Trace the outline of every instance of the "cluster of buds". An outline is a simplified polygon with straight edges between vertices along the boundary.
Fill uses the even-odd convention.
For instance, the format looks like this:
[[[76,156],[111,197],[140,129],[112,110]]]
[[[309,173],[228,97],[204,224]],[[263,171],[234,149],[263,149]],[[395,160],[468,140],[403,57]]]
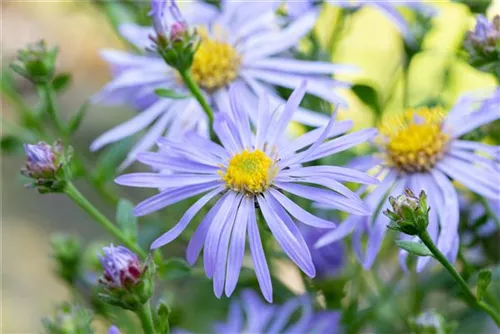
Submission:
[[[94,333],[91,325],[93,318],[93,313],[89,310],[66,303],[64,304],[60,305],[54,317],[50,318],[47,317],[42,320],[43,325],[47,333],[54,334],[72,334],[77,333],[86,334],[90,334]]]
[[[30,45],[25,49],[18,51],[17,60],[10,66],[14,71],[36,84],[45,84],[51,82],[54,76],[55,64],[58,52],[57,48],[48,49],[44,41],[40,41],[31,45]]]
[[[150,15],[152,17],[155,34],[150,36],[154,46],[148,50],[159,54],[165,61],[170,66],[180,71],[185,71],[191,68],[193,61],[194,55],[199,45],[199,38],[195,30],[190,30],[177,5],[175,0],[153,0]]]
[[[499,67],[500,57],[500,16],[495,16],[491,22],[485,17],[481,15],[478,15],[476,25],[474,30],[468,32],[464,43],[464,47],[469,56],[469,63],[476,68],[483,71],[500,75]]]
[[[149,300],[153,294],[155,267],[152,261],[142,264],[137,255],[128,249],[122,246],[115,247],[112,245],[103,248],[104,255],[100,259],[104,272],[98,282],[105,288],[105,293],[100,295],[101,299],[107,303],[131,310],[135,310]]]
[[[425,231],[429,223],[428,214],[430,210],[427,205],[427,197],[424,191],[421,191],[419,197],[416,197],[411,190],[407,189],[406,188],[405,193],[395,198],[391,196],[389,197],[389,201],[394,211],[388,210],[384,211],[384,213],[391,221],[388,227],[392,229],[408,235],[418,235],[424,231]]]
[[[34,182],[26,186],[33,187],[38,189],[40,193],[57,192],[63,192],[66,183],[64,167],[71,158],[71,152],[64,152],[63,147],[59,141],[51,145],[44,142],[40,142],[37,144],[24,144],[24,149],[26,156],[26,166],[21,169],[21,174],[34,180]]]

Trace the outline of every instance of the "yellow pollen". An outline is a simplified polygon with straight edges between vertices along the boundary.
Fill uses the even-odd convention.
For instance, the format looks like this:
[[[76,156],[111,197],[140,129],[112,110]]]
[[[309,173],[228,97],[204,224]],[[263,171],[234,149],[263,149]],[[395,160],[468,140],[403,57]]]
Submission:
[[[446,150],[449,139],[448,135],[442,132],[442,126],[443,114],[440,108],[420,108],[406,110],[401,116],[389,119],[382,124],[380,131],[384,137],[383,144],[385,147],[387,155],[387,162],[392,166],[403,172],[412,173],[429,171],[443,156]]]
[[[244,150],[244,151],[232,157],[229,163],[226,171],[219,170],[219,173],[222,177],[228,187],[236,191],[258,194],[266,190],[270,185],[272,180],[276,174],[274,163],[271,158],[266,155],[263,151],[259,150],[252,151]]]
[[[232,45],[224,41],[220,30],[215,39],[211,38],[205,28],[198,28],[198,32],[201,38],[200,44],[194,56],[191,72],[193,78],[198,85],[205,90],[211,92],[216,90],[228,84],[237,78],[239,72],[241,61],[241,57]]]

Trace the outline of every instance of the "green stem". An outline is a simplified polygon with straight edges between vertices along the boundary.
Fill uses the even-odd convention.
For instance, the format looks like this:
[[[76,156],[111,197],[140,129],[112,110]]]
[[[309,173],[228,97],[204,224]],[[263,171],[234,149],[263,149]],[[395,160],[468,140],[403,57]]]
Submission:
[[[77,188],[70,182],[68,182],[65,188],[65,193],[77,204],[85,211],[97,221],[101,226],[114,236],[121,242],[130,249],[138,254],[139,254],[144,260],[147,256],[146,252],[139,247],[136,243],[126,238],[122,231],[115,225],[106,217],[81,194]]]
[[[186,85],[192,94],[200,104],[209,119],[210,125],[210,129],[212,124],[214,119],[213,112],[211,108],[205,99],[200,89],[196,83],[193,79],[189,71],[179,71],[180,76],[182,77],[183,81]]]
[[[42,99],[44,102],[48,114],[58,133],[62,135],[65,142],[68,138],[68,132],[66,127],[60,120],[58,116],[57,110],[54,99],[54,93],[50,83],[46,83],[40,87],[42,95]]]
[[[141,324],[142,327],[145,334],[152,334],[156,333],[155,329],[154,329],[152,313],[151,308],[149,301],[148,301],[136,310],[136,313],[140,320]]]
[[[419,236],[421,240],[428,248],[434,256],[445,268],[452,276],[462,289],[464,294],[471,305],[484,311],[491,317],[500,329],[500,315],[489,305],[482,301],[478,300],[465,281],[453,266],[441,252],[434,243],[426,230],[424,230]]]
[[[491,208],[490,204],[488,202],[483,196],[479,197],[479,200],[482,204],[487,214],[494,222],[497,226],[497,227],[500,231],[500,218],[495,214]]]

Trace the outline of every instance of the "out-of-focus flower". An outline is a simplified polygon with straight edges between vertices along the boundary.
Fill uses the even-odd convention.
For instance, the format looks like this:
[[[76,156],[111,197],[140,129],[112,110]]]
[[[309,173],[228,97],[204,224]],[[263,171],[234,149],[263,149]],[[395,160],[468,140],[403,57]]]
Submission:
[[[270,95],[271,108],[276,108],[285,101],[277,94],[277,87],[296,88],[303,79],[309,80],[307,92],[334,104],[342,100],[337,93],[339,88],[348,87],[347,83],[332,79],[332,75],[351,72],[357,70],[353,66],[314,61],[304,61],[291,58],[285,53],[295,47],[298,43],[315,25],[317,13],[310,12],[282,28],[275,12],[276,2],[245,2],[223,1],[219,7],[200,1],[185,3],[183,15],[187,26],[195,28],[200,39],[190,71],[192,76],[215,111],[227,110],[229,105],[229,89],[236,84],[240,85],[240,103],[246,105],[251,120],[256,121],[257,96],[264,92]],[[174,139],[187,131],[195,131],[204,136],[208,136],[208,121],[201,107],[182,82],[176,70],[168,66],[162,58],[153,54],[139,55],[113,50],[106,50],[101,54],[111,65],[114,77],[93,99],[94,103],[131,105],[141,111],[137,116],[100,136],[91,145],[91,150],[97,150],[106,145],[120,140],[151,126],[147,133],[130,152],[121,167],[125,167],[135,161],[138,153],[149,150],[162,134]],[[120,27],[121,34],[140,49],[151,47],[149,36],[155,33],[153,29],[129,24]],[[300,108],[294,115],[294,120],[310,126],[322,126],[328,122],[328,116],[323,114]],[[171,90],[187,98],[179,99],[168,99],[156,97],[155,90],[160,88]]]
[[[453,333],[456,326],[456,323],[447,323],[442,315],[434,311],[427,311],[417,316],[416,318],[410,319],[409,323],[413,333],[418,334],[449,334]]]
[[[386,216],[390,218],[391,222],[388,227],[392,229],[408,235],[418,235],[427,229],[429,209],[427,205],[427,196],[423,190],[417,198],[412,191],[407,188],[404,194],[394,197],[390,196],[389,201],[394,211],[388,209],[383,212]]]
[[[72,334],[76,333],[87,334],[95,333],[91,326],[93,318],[93,313],[89,310],[76,306],[72,305],[68,303],[64,303],[58,307],[58,310],[53,318],[45,317],[47,318],[42,319],[42,323],[47,333],[54,334]]]
[[[495,16],[491,22],[485,17],[481,15],[478,15],[476,25],[474,30],[467,33],[467,36],[464,42],[464,47],[469,56],[469,63],[480,70],[498,75],[500,75],[500,53],[499,49],[500,37],[500,15]]]
[[[414,37],[408,24],[402,14],[398,11],[397,7],[409,7],[421,13],[426,16],[431,16],[435,14],[435,9],[431,6],[423,1],[416,0],[412,1],[388,1],[384,0],[380,1],[374,0],[325,0],[324,2],[330,5],[352,10],[356,10],[366,6],[370,6],[378,10],[392,22],[398,29],[407,41],[414,41]],[[285,2],[286,11],[289,16],[296,18],[307,13],[317,5],[321,1],[313,0],[305,0],[301,1],[291,0],[275,0],[279,3]]]
[[[81,262],[82,254],[82,248],[80,239],[75,236],[69,235],[58,234],[51,238],[52,257],[56,260],[57,266],[57,271],[59,276],[70,284],[73,284],[77,278],[79,273],[79,266]]]
[[[106,293],[100,295],[101,299],[105,302],[127,309],[134,310],[149,300],[153,294],[155,266],[151,261],[142,265],[137,255],[128,249],[122,246],[115,247],[111,245],[103,248],[104,255],[100,259],[104,272],[99,281],[106,289]]]
[[[51,82],[54,75],[56,57],[58,53],[58,49],[55,47],[51,49],[47,49],[46,43],[42,41],[37,42],[37,43],[30,45],[25,49],[18,51],[18,53],[16,61],[10,65],[11,69],[36,84],[43,84]]]
[[[119,328],[114,325],[113,325],[109,327],[107,334],[120,334]]]
[[[112,245],[103,248],[104,256],[100,257],[101,262],[104,272],[101,282],[109,288],[123,288],[137,284],[141,277],[143,270],[142,266],[136,254],[122,246],[115,247]]]
[[[342,241],[335,242],[321,248],[314,247],[315,243],[329,230],[322,230],[306,226],[305,226],[300,229],[309,248],[316,271],[316,279],[328,279],[337,276],[343,268],[345,264],[345,253]]]
[[[441,251],[453,263],[456,257],[459,243],[458,227],[459,221],[459,205],[457,192],[450,179],[455,180],[481,196],[497,201],[500,197],[500,189],[494,180],[500,180],[500,147],[459,139],[465,134],[479,127],[500,118],[500,89],[487,96],[467,95],[460,99],[445,117],[439,110],[425,108],[406,111],[401,117],[391,119],[382,126],[378,145],[380,152],[356,160],[356,168],[366,171],[370,170],[381,178],[381,183],[376,188],[368,190],[365,200],[373,211],[372,217],[362,217],[352,216],[318,242],[318,247],[340,239],[353,231],[353,243],[356,253],[365,268],[370,268],[375,259],[385,235],[387,220],[381,213],[388,208],[389,203],[386,199],[389,193],[398,194],[406,188],[418,193],[422,190],[428,195],[429,219],[428,232]],[[417,271],[424,268],[430,257],[418,258]],[[364,233],[368,234],[367,252],[363,252],[361,238]],[[400,255],[401,264],[405,267],[407,252],[402,251]],[[402,239],[413,238],[403,234]]]
[[[273,305],[269,305],[262,301],[254,291],[250,290],[244,290],[239,300],[237,299],[231,302],[227,319],[225,322],[215,324],[213,328],[213,333],[315,333],[319,334],[326,333],[338,333],[340,330],[340,313],[335,311],[314,311],[310,297],[306,295],[288,300],[285,304],[279,306]],[[292,315],[298,314],[300,313],[300,318],[293,318]]]
[[[59,192],[63,190],[65,185],[63,167],[71,159],[71,152],[64,154],[62,145],[59,141],[51,145],[44,142],[40,142],[37,144],[24,144],[24,149],[26,156],[26,163],[25,167],[21,169],[21,174],[34,180],[34,182],[28,186],[37,188],[41,193],[52,192]]]
[[[223,146],[217,144],[194,133],[189,134],[177,141],[161,138],[158,143],[160,149],[159,153],[142,153],[137,159],[157,169],[168,169],[172,172],[167,175],[160,173],[136,173],[121,176],[115,181],[119,184],[137,187],[164,188],[161,192],[137,205],[134,213],[140,216],[148,214],[193,196],[204,194],[184,215],[176,226],[153,242],[151,248],[155,249],[169,243],[180,235],[199,210],[212,199],[222,195],[207,214],[192,237],[187,250],[188,263],[194,264],[204,246],[204,265],[207,275],[214,279],[214,292],[219,298],[225,290],[227,297],[234,291],[239,275],[244,255],[246,234],[248,233],[250,248],[261,290],[268,301],[272,301],[272,284],[257,225],[256,204],[262,213],[266,224],[285,253],[311,278],[316,273],[308,247],[290,215],[305,224],[318,228],[333,228],[335,224],[310,214],[285,196],[282,191],[330,205],[340,210],[361,215],[365,214],[367,209],[359,197],[341,183],[347,181],[368,184],[377,183],[376,179],[363,173],[337,166],[318,166],[302,167],[301,164],[317,160],[348,149],[373,137],[377,133],[373,128],[341,136],[352,127],[352,122],[335,122],[333,116],[327,125],[307,133],[292,141],[287,141],[284,133],[306,91],[304,82],[292,94],[284,108],[271,109],[268,96],[261,96],[257,116],[256,136],[252,134],[246,106],[240,99],[242,93],[236,86],[230,93],[231,107],[216,115],[214,130]],[[320,186],[302,185],[301,182]]]

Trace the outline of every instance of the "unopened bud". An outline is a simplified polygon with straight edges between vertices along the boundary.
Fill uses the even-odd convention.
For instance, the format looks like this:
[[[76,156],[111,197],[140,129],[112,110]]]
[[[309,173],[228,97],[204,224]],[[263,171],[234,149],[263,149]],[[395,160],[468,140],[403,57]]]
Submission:
[[[467,52],[469,57],[468,60],[471,65],[479,70],[499,75],[500,57],[500,52],[499,48],[500,42],[500,16],[495,16],[491,22],[485,17],[481,15],[478,15],[476,25],[474,30],[468,32],[464,43],[464,48]]]
[[[79,271],[79,266],[81,262],[82,254],[82,249],[80,240],[75,236],[59,234],[53,237],[51,241],[52,255],[56,262],[58,275],[64,280],[70,284],[74,283],[78,277]]]
[[[55,63],[58,52],[57,48],[48,49],[44,41],[40,41],[31,45],[30,45],[25,49],[18,51],[18,55],[16,61],[11,66],[12,70],[32,81],[34,84],[42,84],[50,82],[53,78],[55,69]]]
[[[410,189],[406,189],[405,193],[397,197],[389,197],[389,201],[392,207],[393,211],[389,210],[384,211],[385,215],[390,218],[391,222],[388,226],[390,228],[409,235],[417,235],[425,230],[428,225],[428,215],[429,209],[427,206],[427,197],[423,190],[417,198]]]
[[[93,313],[89,310],[67,303],[60,305],[54,317],[50,318],[47,317],[42,320],[43,325],[48,334],[73,334],[75,333],[88,334],[94,333],[91,324],[93,317]]]
[[[447,324],[443,316],[434,311],[427,311],[417,316],[416,318],[410,319],[409,323],[413,333],[418,334],[449,334],[453,332],[456,325],[453,323]]]

